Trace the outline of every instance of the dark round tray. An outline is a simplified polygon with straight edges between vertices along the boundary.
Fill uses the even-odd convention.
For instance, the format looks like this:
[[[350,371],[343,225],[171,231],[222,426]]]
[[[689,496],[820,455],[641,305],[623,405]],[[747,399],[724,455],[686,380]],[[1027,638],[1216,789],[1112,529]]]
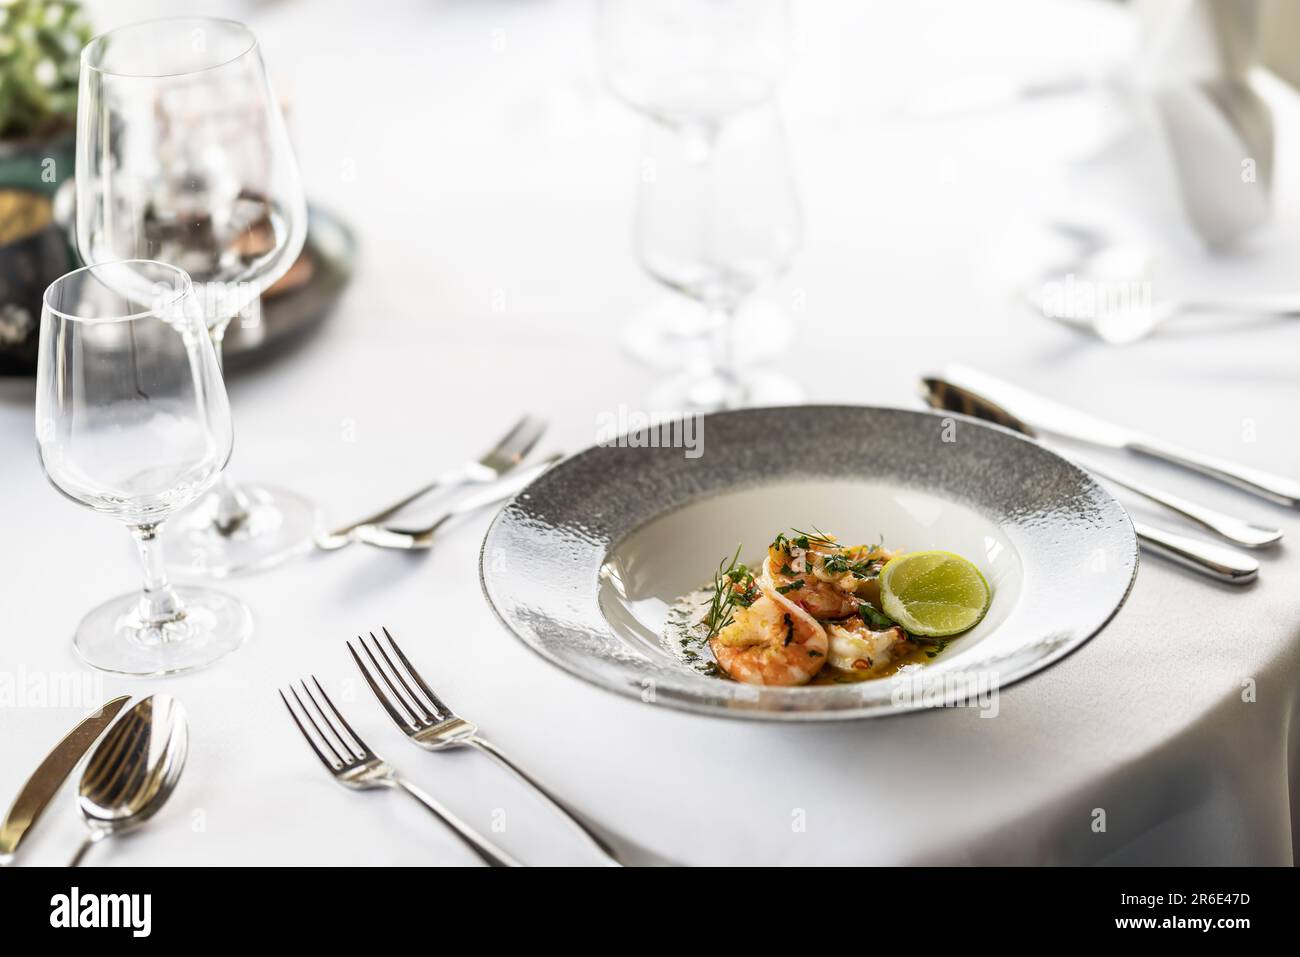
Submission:
[[[356,261],[356,243],[352,231],[334,215],[314,205],[309,210],[308,232],[302,253],[286,275],[263,295],[261,321],[254,325],[232,322],[224,339],[224,356],[229,368],[235,370],[270,358],[312,328],[331,311],[352,277]],[[0,337],[0,375],[31,375],[35,374],[39,316],[35,316],[24,339],[16,342]],[[33,236],[30,242],[44,244],[26,251],[44,258],[46,253],[60,244],[47,237]]]

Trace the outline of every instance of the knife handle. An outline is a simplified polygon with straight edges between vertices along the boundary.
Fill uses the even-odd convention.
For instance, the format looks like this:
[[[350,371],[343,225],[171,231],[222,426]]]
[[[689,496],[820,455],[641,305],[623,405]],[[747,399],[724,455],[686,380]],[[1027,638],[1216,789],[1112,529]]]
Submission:
[[[1273,502],[1290,507],[1300,507],[1300,481],[1189,450],[1147,437],[1128,442],[1127,448],[1143,455],[1184,467],[1239,488]]]
[[[1242,586],[1256,579],[1260,566],[1256,560],[1234,549],[1190,536],[1175,533],[1139,522],[1134,522],[1134,528],[1140,543],[1154,552],[1217,580]]]

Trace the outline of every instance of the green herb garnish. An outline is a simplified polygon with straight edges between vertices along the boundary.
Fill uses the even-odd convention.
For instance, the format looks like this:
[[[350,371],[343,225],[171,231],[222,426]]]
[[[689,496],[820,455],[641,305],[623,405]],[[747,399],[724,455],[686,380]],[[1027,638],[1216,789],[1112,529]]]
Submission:
[[[877,628],[886,628],[893,627],[897,624],[890,618],[866,602],[862,602],[858,608],[859,614],[868,626],[874,626]]]
[[[746,566],[738,562],[741,546],[737,550],[730,560],[723,558],[715,574],[709,607],[701,621],[708,630],[707,639],[711,639],[734,621],[735,606],[748,607],[756,601],[760,594],[753,574]]]

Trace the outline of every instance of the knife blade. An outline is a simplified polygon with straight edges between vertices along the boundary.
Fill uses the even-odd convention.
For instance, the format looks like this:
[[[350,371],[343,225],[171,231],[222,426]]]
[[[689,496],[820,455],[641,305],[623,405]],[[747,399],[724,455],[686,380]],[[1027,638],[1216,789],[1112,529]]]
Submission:
[[[1257,577],[1260,567],[1256,560],[1235,550],[1169,531],[1134,520],[1134,531],[1144,548],[1217,580],[1238,585],[1248,584]],[[1173,496],[1127,478],[1120,478],[1076,461],[1077,465],[1099,477],[1125,487],[1241,544],[1241,539],[1232,536],[1243,534],[1243,529],[1256,532],[1251,540],[1275,542],[1281,538],[1281,532],[1253,526],[1194,503]],[[921,380],[923,399],[933,408],[961,413],[1004,426],[1039,441],[1036,433],[986,397],[938,377],[926,377]]]
[[[961,365],[953,365],[944,370],[943,376],[953,384],[984,396],[1030,429],[1066,438],[1128,451],[1185,468],[1276,503],[1300,508],[1300,481],[1194,451],[1112,423],[1018,387],[996,377]]]
[[[130,695],[123,695],[112,699],[73,728],[46,757],[25,783],[0,826],[0,864],[9,864],[26,835],[37,821],[66,778],[130,699]]]

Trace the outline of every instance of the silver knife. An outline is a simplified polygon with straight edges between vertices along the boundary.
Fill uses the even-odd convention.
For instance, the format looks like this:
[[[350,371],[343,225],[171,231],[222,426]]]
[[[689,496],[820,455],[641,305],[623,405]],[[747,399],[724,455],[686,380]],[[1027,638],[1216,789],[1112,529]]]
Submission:
[[[1256,560],[1232,549],[1133,520],[1134,530],[1143,547],[1219,581],[1240,585],[1249,583],[1257,577],[1260,567]],[[1032,429],[985,396],[938,377],[922,378],[922,395],[928,404],[937,409],[958,412],[998,424],[1037,440],[1037,435]],[[1170,501],[1166,493],[1147,488],[1139,493],[1207,526],[1235,520],[1184,500]],[[1130,479],[1116,483],[1134,488]],[[1115,483],[1115,477],[1094,473]]]
[[[1300,481],[1193,451],[1106,421],[1035,394],[990,375],[964,366],[954,365],[945,370],[944,377],[956,385],[981,394],[1033,429],[1072,439],[1129,451],[1186,468],[1282,505],[1300,508]]]
[[[74,727],[47,756],[23,786],[0,826],[0,867],[10,863],[27,833],[37,821],[66,778],[130,699],[130,695],[122,695],[109,701]]]

